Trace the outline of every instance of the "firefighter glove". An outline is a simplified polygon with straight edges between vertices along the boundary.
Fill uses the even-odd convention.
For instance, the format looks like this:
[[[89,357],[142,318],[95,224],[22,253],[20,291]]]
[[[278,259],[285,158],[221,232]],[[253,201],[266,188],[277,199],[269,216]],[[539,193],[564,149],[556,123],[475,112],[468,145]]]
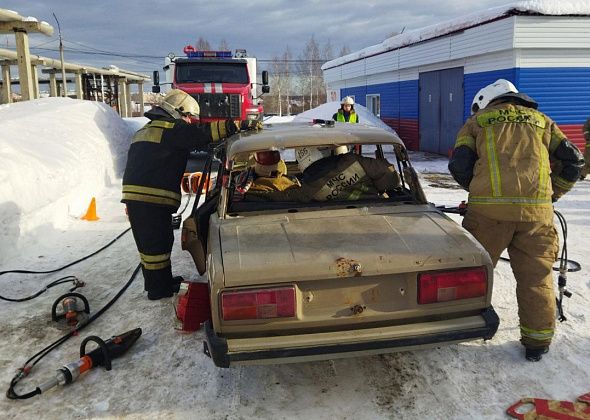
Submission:
[[[560,199],[567,191],[566,191],[563,189],[554,185],[553,188],[552,202],[554,203]]]
[[[262,122],[258,120],[248,120],[246,121],[242,121],[240,127],[242,131],[257,131],[262,130],[263,126]]]
[[[226,120],[225,122],[226,132],[228,137],[233,135],[239,132],[240,131],[240,127],[238,122],[233,120]]]

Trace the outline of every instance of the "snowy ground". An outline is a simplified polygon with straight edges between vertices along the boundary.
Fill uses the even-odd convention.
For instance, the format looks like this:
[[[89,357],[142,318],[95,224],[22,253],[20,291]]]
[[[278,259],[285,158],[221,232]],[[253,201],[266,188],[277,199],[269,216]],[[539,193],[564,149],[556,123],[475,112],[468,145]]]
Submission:
[[[1,418],[225,418],[395,419],[402,418],[505,418],[504,410],[518,399],[526,396],[570,400],[590,390],[590,303],[589,257],[590,182],[584,181],[556,205],[569,222],[569,258],[580,262],[584,269],[567,277],[574,296],[565,303],[569,320],[560,326],[550,353],[539,363],[525,363],[519,341],[514,279],[507,264],[500,262],[496,270],[493,304],[501,319],[500,329],[491,342],[478,341],[426,350],[368,357],[298,364],[238,367],[220,370],[202,353],[203,333],[181,334],[174,330],[174,313],[171,299],[154,302],[146,300],[140,276],[111,309],[86,329],[47,356],[17,388],[25,393],[52,376],[55,369],[78,358],[80,340],[91,334],[106,338],[140,326],[144,334],[126,356],[116,360],[110,373],[101,368],[90,371],[73,384],[24,401],[0,400]],[[129,226],[120,200],[120,178],[128,137],[142,120],[121,120],[113,111],[100,104],[57,98],[0,107],[0,271],[12,269],[54,269],[100,248]],[[0,295],[13,298],[29,295],[56,278],[71,274],[88,283],[79,291],[88,297],[93,313],[105,304],[128,279],[139,260],[130,232],[101,254],[59,273],[48,275],[0,275]],[[53,300],[68,290],[65,284],[49,290],[36,299],[21,303],[0,302],[0,383],[7,389],[14,372],[26,359],[62,335],[49,318]],[[457,205],[467,194],[455,186],[446,170],[446,159],[414,152],[412,161],[419,170],[429,200],[438,204]],[[180,250],[177,230],[172,262],[175,273],[196,280],[197,275],[189,255]],[[99,222],[86,222],[78,219],[92,196],[96,196]]]

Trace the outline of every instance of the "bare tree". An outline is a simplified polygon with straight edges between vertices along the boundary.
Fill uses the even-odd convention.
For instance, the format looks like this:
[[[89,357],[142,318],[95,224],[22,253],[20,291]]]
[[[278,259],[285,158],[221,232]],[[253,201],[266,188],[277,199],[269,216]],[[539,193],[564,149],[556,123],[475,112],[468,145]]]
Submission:
[[[281,56],[274,56],[271,63],[271,83],[273,87],[272,92],[272,96],[264,104],[268,104],[267,109],[270,110],[272,109],[280,115],[286,114],[290,114],[291,68],[292,54],[288,45]]]
[[[231,51],[231,49],[228,43],[225,38],[220,41],[218,49],[220,51]]]
[[[283,76],[284,82],[286,103],[287,115],[291,115],[291,99],[292,79],[292,54],[288,45],[283,54]]]
[[[321,57],[320,62],[314,63],[315,71],[317,75],[316,92],[317,104],[321,104],[325,103],[327,98],[326,93],[326,87],[321,66],[326,62],[334,59],[333,47],[329,38],[324,45],[321,52]]]
[[[299,58],[298,69],[297,69],[300,76],[300,89],[304,97],[309,95],[309,110],[318,104],[317,96],[318,87],[316,86],[321,75],[321,55],[319,46],[315,39],[313,33],[312,35],[306,44],[305,49]],[[314,92],[317,94],[314,102]]]
[[[200,36],[197,41],[195,45],[195,49],[199,51],[209,51],[212,49],[209,42],[207,40]]]
[[[350,54],[351,52],[350,48],[346,45],[345,45],[343,46],[342,46],[339,52],[338,56],[341,57]]]

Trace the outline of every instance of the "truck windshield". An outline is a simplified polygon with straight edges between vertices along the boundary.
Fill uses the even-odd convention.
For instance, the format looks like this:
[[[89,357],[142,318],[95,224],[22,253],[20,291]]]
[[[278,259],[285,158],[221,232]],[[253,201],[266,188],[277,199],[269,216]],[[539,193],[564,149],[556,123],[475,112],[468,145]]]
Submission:
[[[242,62],[230,62],[224,63],[203,61],[205,62],[198,62],[176,63],[176,83],[225,83],[248,84],[249,82],[247,67],[246,63]]]

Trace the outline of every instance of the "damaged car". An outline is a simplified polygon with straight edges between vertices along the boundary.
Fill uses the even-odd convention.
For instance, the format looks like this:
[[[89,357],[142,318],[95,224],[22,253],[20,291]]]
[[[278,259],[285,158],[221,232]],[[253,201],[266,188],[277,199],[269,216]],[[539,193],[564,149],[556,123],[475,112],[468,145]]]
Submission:
[[[213,182],[203,201],[183,223],[182,248],[190,252],[200,274],[206,274],[212,318],[205,322],[205,351],[219,368],[239,364],[299,362],[409,350],[479,339],[492,339],[500,323],[492,306],[493,268],[487,252],[459,225],[427,200],[403,143],[394,132],[367,126],[322,121],[308,124],[279,124],[260,131],[239,133],[211,152],[203,174]]]

